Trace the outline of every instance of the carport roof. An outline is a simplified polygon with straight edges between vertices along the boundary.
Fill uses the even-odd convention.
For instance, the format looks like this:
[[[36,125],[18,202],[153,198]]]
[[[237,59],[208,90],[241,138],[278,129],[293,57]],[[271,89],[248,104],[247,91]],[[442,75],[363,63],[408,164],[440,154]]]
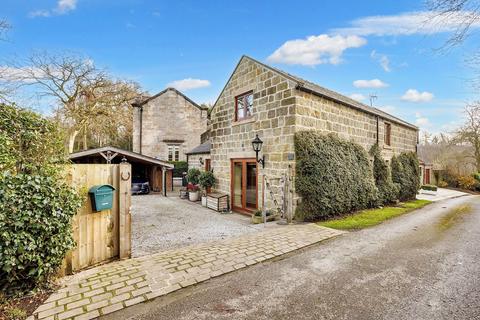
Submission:
[[[151,157],[143,155],[142,154],[126,150],[114,147],[106,146],[108,147],[103,147],[91,149],[70,154],[69,157],[70,160],[77,160],[83,157],[85,157],[98,154],[104,156],[106,152],[110,151],[111,152],[121,156],[125,156],[127,159],[134,160],[138,162],[151,164],[158,165],[168,168],[173,169],[174,165],[169,163],[166,161]]]

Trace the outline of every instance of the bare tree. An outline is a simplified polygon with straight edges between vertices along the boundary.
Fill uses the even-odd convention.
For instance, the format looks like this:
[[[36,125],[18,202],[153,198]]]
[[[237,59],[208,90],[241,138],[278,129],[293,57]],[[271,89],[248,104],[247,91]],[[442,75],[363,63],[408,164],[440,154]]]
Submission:
[[[9,28],[10,30],[10,26],[8,22],[4,19],[0,19],[0,40],[4,40],[6,32],[7,32]]]
[[[469,34],[472,26],[480,22],[480,0],[426,0],[427,6],[434,14],[434,17],[439,18],[440,21],[454,21],[457,26],[447,42],[447,46],[454,46],[462,43]]]
[[[475,162],[477,171],[478,173],[480,170],[480,101],[476,101],[476,102],[469,104],[465,107],[466,122],[464,124],[461,128],[457,130],[453,139],[453,143],[466,143],[472,147],[472,153],[468,156],[473,157]]]
[[[98,69],[91,60],[83,57],[67,55],[59,55],[55,56],[44,54],[33,54],[27,61],[25,66],[14,64],[9,67],[10,72],[3,74],[8,74],[9,80],[23,86],[35,86],[41,96],[49,96],[56,99],[59,106],[55,116],[69,130],[68,151],[73,152],[77,137],[82,133],[83,141],[83,149],[88,148],[88,133],[94,122],[102,117],[114,118],[117,114],[115,109],[126,104],[139,94],[138,86],[127,82],[114,80],[103,70]]]

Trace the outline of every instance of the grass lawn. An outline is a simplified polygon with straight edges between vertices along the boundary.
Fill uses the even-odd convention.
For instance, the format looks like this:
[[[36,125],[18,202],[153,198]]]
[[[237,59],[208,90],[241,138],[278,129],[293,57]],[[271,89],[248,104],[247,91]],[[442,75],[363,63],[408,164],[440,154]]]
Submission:
[[[360,229],[373,226],[379,224],[384,221],[404,214],[423,207],[431,203],[431,201],[425,200],[415,200],[402,203],[398,206],[386,207],[378,209],[371,209],[360,211],[350,215],[337,219],[326,221],[318,222],[319,225],[335,229],[350,230]]]

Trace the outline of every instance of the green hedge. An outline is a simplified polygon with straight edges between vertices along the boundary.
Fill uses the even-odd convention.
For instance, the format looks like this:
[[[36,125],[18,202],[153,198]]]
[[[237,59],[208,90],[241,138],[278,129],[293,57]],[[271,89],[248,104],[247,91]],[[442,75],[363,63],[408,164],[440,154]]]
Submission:
[[[173,177],[183,177],[183,173],[188,171],[188,163],[185,161],[170,161],[168,162],[174,165],[173,173]]]
[[[421,188],[422,190],[431,191],[437,191],[438,189],[438,187],[434,185],[422,185]]]
[[[63,133],[54,122],[44,119],[37,113],[11,105],[0,104],[0,171],[23,172],[28,173],[41,171],[50,174],[58,169],[55,165],[67,162],[66,151],[64,146]]]
[[[373,174],[376,186],[378,190],[377,204],[381,206],[382,205],[393,203],[394,201],[398,199],[398,192],[399,194],[398,186],[393,183],[391,175],[390,168],[387,163],[383,158],[379,149],[378,144],[374,144],[370,150],[370,155],[373,156]]]
[[[78,195],[72,191],[70,187],[58,181],[52,177],[42,175],[14,174],[7,172],[0,177],[0,290],[12,293],[18,291],[28,290],[43,282],[57,270],[68,250],[74,246],[71,228],[71,219],[81,203]]]
[[[414,152],[409,152],[407,153],[401,153],[400,155],[392,157],[391,163],[392,177],[393,182],[397,185],[399,192],[399,200],[404,201],[410,200],[414,200],[418,191],[420,188],[420,173],[419,162],[417,156]]]
[[[63,142],[62,133],[54,123],[33,112],[12,106],[0,105],[0,252],[0,291],[9,294],[30,289],[46,281],[59,267],[67,251],[74,246],[71,229],[71,219],[80,205],[80,201],[76,191],[66,185],[61,174],[62,164],[67,162]]]
[[[296,170],[295,188],[297,193],[302,196],[302,201],[296,209],[296,219],[313,220],[324,219],[371,207],[375,205],[377,197],[377,191],[367,153],[363,147],[355,143],[343,140],[332,134],[325,135],[315,131],[303,131],[295,134]]]

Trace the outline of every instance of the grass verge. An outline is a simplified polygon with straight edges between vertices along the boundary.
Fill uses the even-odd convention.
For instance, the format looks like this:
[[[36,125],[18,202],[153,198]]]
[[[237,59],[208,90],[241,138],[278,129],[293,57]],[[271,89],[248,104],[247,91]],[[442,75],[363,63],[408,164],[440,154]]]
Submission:
[[[431,203],[431,201],[425,200],[412,200],[398,205],[375,209],[370,209],[357,212],[351,215],[336,219],[319,222],[316,224],[334,229],[347,230],[354,230],[361,229],[377,225],[384,221],[404,214],[423,207]]]
[[[470,205],[466,204],[467,205],[462,205],[451,210],[444,216],[439,221],[438,225],[440,228],[445,230],[450,228],[462,219],[465,214],[471,213],[472,209]]]

